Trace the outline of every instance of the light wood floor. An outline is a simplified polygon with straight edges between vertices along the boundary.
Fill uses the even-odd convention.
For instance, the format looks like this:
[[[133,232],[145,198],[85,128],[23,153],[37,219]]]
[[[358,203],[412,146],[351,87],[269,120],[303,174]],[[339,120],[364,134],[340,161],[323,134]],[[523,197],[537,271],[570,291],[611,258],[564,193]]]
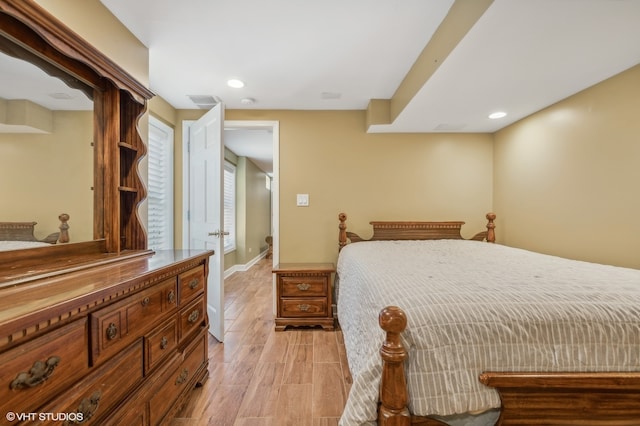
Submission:
[[[225,335],[223,344],[209,336],[210,377],[203,387],[194,390],[190,399],[172,421],[171,426],[197,425],[252,426],[336,426],[343,409],[351,382],[340,331],[329,332],[318,329],[288,329],[283,332],[274,332],[271,261],[263,260],[246,272],[237,272],[225,281]]]

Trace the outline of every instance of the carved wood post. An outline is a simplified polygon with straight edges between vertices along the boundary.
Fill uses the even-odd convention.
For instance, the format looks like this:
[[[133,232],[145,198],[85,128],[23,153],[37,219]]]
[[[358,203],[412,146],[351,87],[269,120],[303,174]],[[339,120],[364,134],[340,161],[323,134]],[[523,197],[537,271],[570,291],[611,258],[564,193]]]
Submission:
[[[60,233],[58,241],[60,243],[68,243],[69,241],[69,236],[68,232],[69,226],[67,222],[68,222],[69,218],[70,218],[68,214],[63,213],[59,215],[59,219],[61,223],[59,227],[60,231]]]
[[[488,222],[486,226],[487,230],[487,242],[494,243],[495,243],[495,230],[494,232],[495,226],[494,221],[496,217],[495,213],[490,212],[486,214],[486,219],[487,217]]]
[[[340,213],[338,217],[340,222],[339,227],[339,251],[347,244],[346,227],[346,223],[347,215],[344,213]]]
[[[380,390],[380,404],[378,412],[378,426],[409,426],[412,421],[407,407],[408,397],[404,368],[404,361],[408,355],[400,341],[400,334],[405,328],[407,323],[406,314],[399,308],[392,305],[383,309],[379,315],[379,325],[386,333],[386,339],[381,348],[380,352],[383,362]]]

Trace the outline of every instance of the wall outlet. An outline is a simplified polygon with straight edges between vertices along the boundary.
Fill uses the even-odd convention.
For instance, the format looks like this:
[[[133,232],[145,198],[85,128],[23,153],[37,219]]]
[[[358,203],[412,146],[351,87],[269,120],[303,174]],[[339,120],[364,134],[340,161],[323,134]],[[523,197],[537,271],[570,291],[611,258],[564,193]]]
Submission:
[[[309,206],[309,194],[297,194],[297,206]]]

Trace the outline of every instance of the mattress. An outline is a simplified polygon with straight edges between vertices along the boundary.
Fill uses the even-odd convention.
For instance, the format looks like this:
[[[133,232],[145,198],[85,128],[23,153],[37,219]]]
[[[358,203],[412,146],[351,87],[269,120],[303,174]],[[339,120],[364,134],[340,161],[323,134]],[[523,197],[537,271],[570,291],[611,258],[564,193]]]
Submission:
[[[352,243],[341,250],[337,266],[339,285],[337,292],[338,318],[344,337],[353,384],[339,425],[346,426],[373,424],[376,416],[381,367],[379,348],[385,337],[377,322],[379,310],[388,305],[398,305],[407,313],[408,325],[401,339],[409,354],[405,366],[410,398],[409,409],[413,414],[449,416],[491,410],[501,406],[497,391],[481,384],[477,378],[482,371],[640,371],[640,271],[561,258],[483,242],[456,240],[432,240],[428,241],[377,241]]]

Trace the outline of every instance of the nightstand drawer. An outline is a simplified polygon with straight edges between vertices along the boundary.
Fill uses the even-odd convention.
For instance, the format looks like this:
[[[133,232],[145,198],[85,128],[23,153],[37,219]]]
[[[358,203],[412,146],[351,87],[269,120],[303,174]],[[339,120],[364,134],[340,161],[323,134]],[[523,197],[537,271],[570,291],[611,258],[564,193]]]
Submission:
[[[282,276],[279,283],[280,287],[280,297],[311,297],[316,296],[326,297],[328,290],[328,281],[326,277],[320,276],[309,276],[305,277],[301,276],[296,276],[292,277],[288,276]]]
[[[300,298],[296,299],[280,299],[280,317],[288,318],[293,317],[326,317],[328,314],[328,306],[326,298]]]

